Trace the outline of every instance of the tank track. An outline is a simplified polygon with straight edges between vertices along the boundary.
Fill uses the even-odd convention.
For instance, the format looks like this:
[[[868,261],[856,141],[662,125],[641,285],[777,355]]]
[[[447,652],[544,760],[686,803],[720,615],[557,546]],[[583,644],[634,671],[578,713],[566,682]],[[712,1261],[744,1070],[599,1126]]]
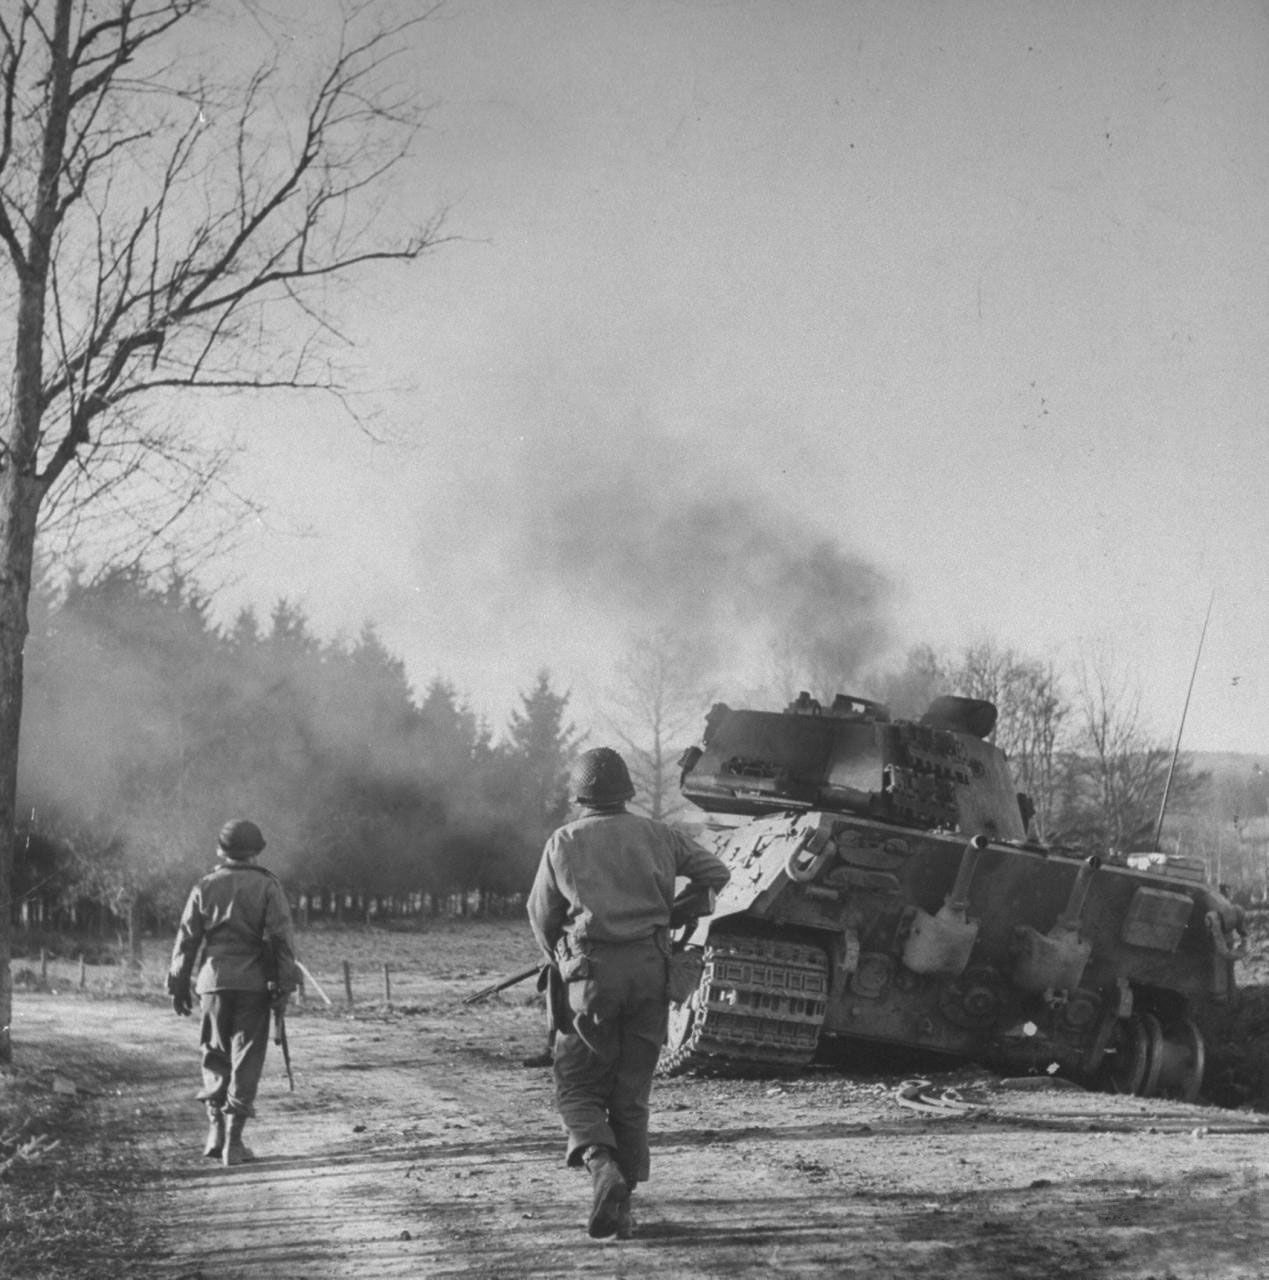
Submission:
[[[826,954],[817,947],[763,937],[717,931],[711,934],[704,949],[704,969],[699,988],[682,1007],[671,1010],[669,1037],[657,1068],[660,1075],[671,1076],[691,1071],[729,1073],[792,1071],[808,1065],[814,1056],[826,1010],[828,967]]]

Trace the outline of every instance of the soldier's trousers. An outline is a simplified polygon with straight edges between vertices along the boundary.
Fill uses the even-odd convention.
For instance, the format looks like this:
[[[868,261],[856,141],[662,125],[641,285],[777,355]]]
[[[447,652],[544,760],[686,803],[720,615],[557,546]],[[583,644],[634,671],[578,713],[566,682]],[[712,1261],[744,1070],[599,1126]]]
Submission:
[[[557,1105],[567,1132],[567,1160],[570,1165],[580,1164],[587,1148],[594,1144],[615,1149],[619,1165],[628,1183],[647,1180],[649,1173],[648,1125],[651,1084],[667,1028],[667,959],[660,945],[654,939],[628,944],[586,944],[583,973],[567,983],[574,1027],[557,1034],[554,1065]]]
[[[197,1096],[223,1108],[226,1112],[250,1116],[263,1069],[269,1038],[271,1008],[268,992],[223,990],[201,996],[202,1023],[201,1034],[203,1088]]]

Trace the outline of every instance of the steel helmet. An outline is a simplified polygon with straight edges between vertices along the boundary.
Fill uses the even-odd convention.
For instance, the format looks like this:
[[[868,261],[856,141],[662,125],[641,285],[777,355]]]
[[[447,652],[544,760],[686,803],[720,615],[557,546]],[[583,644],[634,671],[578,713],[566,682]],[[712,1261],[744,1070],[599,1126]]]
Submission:
[[[619,753],[607,746],[584,751],[572,768],[569,783],[570,797],[580,804],[595,807],[600,807],[618,804],[630,799],[636,794],[626,763]]]
[[[243,859],[253,856],[261,851],[265,846],[266,842],[258,825],[248,819],[233,819],[226,823],[219,832],[218,843],[221,850],[230,858]]]

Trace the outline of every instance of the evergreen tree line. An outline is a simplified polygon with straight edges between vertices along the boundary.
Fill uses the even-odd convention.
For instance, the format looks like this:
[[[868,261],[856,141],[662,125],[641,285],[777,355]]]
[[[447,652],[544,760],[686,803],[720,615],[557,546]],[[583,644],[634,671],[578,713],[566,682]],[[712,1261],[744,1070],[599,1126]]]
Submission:
[[[416,699],[402,665],[368,624],[354,641],[323,642],[314,635],[303,610],[282,599],[264,625],[247,610],[227,629],[212,624],[207,599],[179,572],[157,580],[135,569],[114,568],[88,582],[74,576],[61,590],[36,590],[27,650],[15,888],[18,918],[28,924],[113,930],[172,926],[193,880],[215,863],[215,834],[229,817],[254,817],[266,831],[265,864],[282,877],[305,912],[336,916],[502,909],[528,887],[546,834],[567,812],[566,779],[577,735],[566,719],[568,697],[552,690],[549,673],[540,671],[498,739],[439,676]]]

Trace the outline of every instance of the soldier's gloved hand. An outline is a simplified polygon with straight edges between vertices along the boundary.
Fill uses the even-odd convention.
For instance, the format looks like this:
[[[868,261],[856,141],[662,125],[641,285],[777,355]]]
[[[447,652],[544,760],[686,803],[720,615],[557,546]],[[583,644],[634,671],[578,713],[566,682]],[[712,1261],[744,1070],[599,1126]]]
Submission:
[[[289,993],[282,991],[275,991],[271,994],[270,1003],[271,1010],[276,1014],[285,1014],[289,1001]]]
[[[188,990],[174,992],[171,1001],[174,1012],[180,1016],[189,1016],[192,1011],[192,1000]]]

